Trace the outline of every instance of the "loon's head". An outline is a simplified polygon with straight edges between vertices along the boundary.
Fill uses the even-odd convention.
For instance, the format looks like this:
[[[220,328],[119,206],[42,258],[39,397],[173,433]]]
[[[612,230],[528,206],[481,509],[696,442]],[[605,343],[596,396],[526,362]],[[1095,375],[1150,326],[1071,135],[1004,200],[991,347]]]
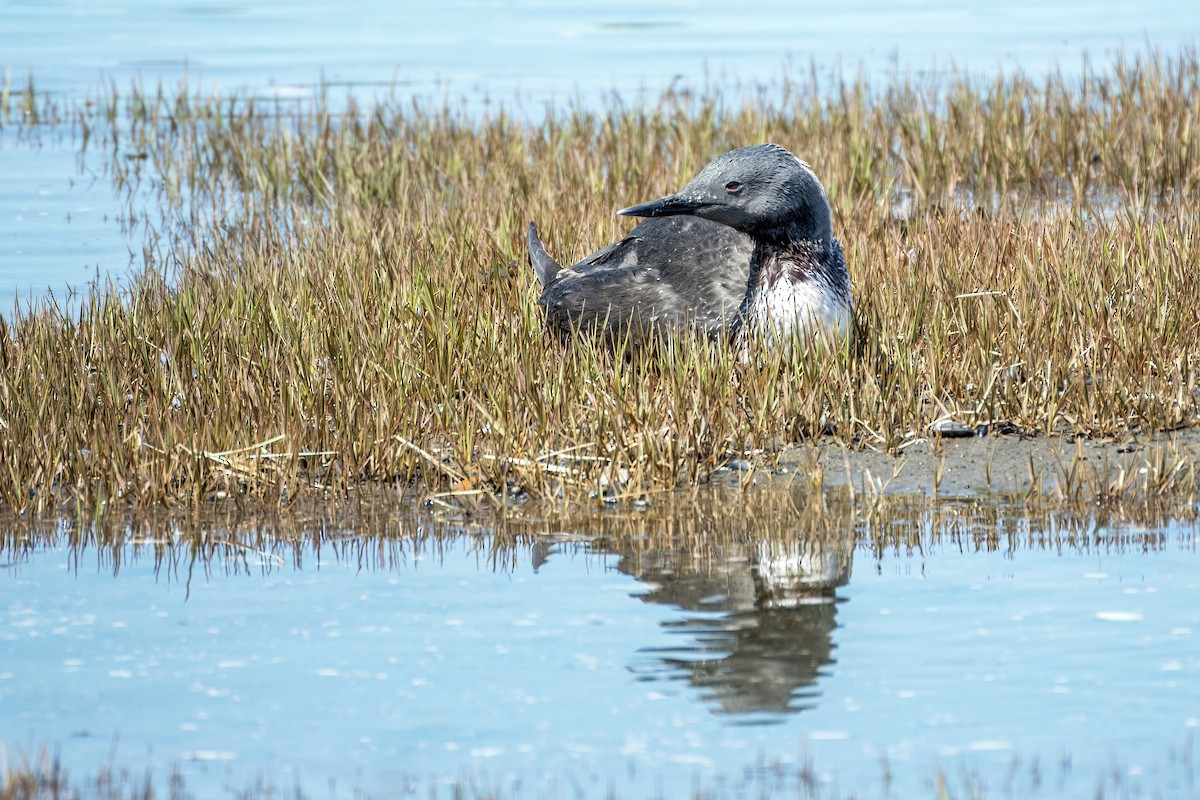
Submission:
[[[650,217],[687,214],[705,218],[725,224],[760,240],[783,241],[799,238],[829,241],[832,236],[831,210],[825,191],[811,168],[784,148],[774,144],[762,144],[733,150],[714,159],[678,193],[620,210],[619,215]]]

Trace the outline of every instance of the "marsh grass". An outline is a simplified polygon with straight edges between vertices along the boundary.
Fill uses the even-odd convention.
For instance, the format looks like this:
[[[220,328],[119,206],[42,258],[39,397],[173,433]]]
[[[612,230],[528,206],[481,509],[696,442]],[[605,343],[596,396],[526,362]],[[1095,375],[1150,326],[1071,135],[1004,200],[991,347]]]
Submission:
[[[1019,496],[946,499],[880,494],[866,499],[845,487],[831,487],[816,493],[799,484],[745,488],[723,481],[694,498],[678,492],[664,495],[648,508],[531,503],[503,514],[398,504],[385,492],[335,506],[320,503],[282,515],[272,510],[195,514],[153,509],[123,517],[51,518],[28,515],[3,519],[0,528],[0,558],[12,569],[49,547],[66,548],[69,567],[118,574],[129,564],[152,564],[159,581],[190,584],[219,575],[250,575],[311,568],[321,563],[341,563],[368,572],[404,572],[420,559],[434,559],[466,539],[484,569],[509,571],[546,552],[629,555],[667,553],[681,571],[702,573],[728,566],[731,552],[751,552],[764,543],[807,548],[869,562],[891,555],[926,554],[937,548],[1006,553],[1045,549],[1080,552],[1156,551],[1170,546],[1194,550],[1197,542],[1195,508],[1181,508],[1172,496],[1119,505],[1060,503],[1048,496],[1031,503]]]
[[[195,796],[178,768],[171,770],[162,791],[155,791],[153,775],[134,777],[130,770],[106,765],[88,779],[78,780],[56,756],[44,751],[34,759],[27,759],[0,774],[0,800],[72,800],[83,797],[99,800],[149,800],[160,797],[178,800]],[[928,797],[943,800],[1011,796],[1014,785],[1036,794],[1044,784],[1073,770],[1072,757],[1068,750],[1053,758],[1013,755],[1008,776],[997,789],[977,768],[944,766],[935,758],[926,781]],[[687,797],[697,800],[716,798],[799,798],[803,800],[834,800],[845,795],[821,782],[813,759],[806,757],[797,764],[760,763],[736,776],[724,776],[696,785]],[[528,796],[573,798],[643,796],[639,792],[608,789],[602,793],[588,793],[579,778],[565,775],[562,780],[570,789],[552,783],[549,794],[482,774],[450,781],[406,780],[395,786],[392,796],[456,800],[516,800]],[[1114,766],[1096,777],[1095,800],[1127,797],[1139,781],[1126,775],[1123,760],[1114,754]],[[288,796],[301,800],[310,796],[299,786],[283,787],[261,777],[237,791],[235,796],[250,800]],[[1194,783],[1191,762],[1192,743],[1189,739],[1180,749],[1182,754],[1165,756],[1168,768],[1185,786]],[[882,769],[887,786],[894,770],[886,755],[878,763],[864,762],[863,769]]]
[[[303,105],[204,94],[193,87],[113,89],[77,108],[6,87],[2,121],[28,137],[50,125],[69,127],[83,151],[99,157],[143,239],[147,270],[125,290],[100,286],[69,314],[52,298],[0,320],[0,503],[17,512],[40,512],[66,505],[194,506],[213,498],[274,506],[373,486],[421,487],[424,494],[501,505],[513,497],[635,499],[703,481],[731,457],[769,461],[783,446],[824,437],[893,453],[937,418],[1025,433],[1108,437],[1196,427],[1200,312],[1196,193],[1200,186],[1200,59],[1187,52],[1126,57],[1077,77],[897,78],[884,86],[785,79],[774,96],[741,102],[710,91],[670,93],[653,105],[552,109],[535,122],[502,110],[482,113],[392,99],[334,109],[325,96]],[[612,210],[677,188],[717,152],[769,139],[811,162],[829,191],[858,303],[854,345],[834,352],[767,354],[746,365],[726,346],[684,337],[664,345],[606,351],[584,340],[562,345],[543,331],[523,242],[526,223],[536,219],[551,252],[567,263],[618,237],[627,227]]]

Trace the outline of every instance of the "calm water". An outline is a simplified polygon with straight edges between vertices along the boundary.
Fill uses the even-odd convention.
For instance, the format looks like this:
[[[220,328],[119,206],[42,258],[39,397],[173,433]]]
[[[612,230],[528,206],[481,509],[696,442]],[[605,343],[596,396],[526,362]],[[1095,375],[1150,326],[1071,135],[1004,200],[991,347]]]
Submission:
[[[1085,52],[1102,64],[1120,50],[1161,46],[1172,52],[1194,42],[1200,31],[1200,4],[1187,0],[1160,2],[1018,2],[970,4],[937,0],[896,3],[876,0],[798,4],[775,0],[750,6],[716,0],[566,3],[537,0],[453,0],[435,3],[324,3],[311,0],[234,3],[203,0],[56,0],[0,0],[0,66],[19,90],[32,74],[36,87],[66,101],[84,99],[109,82],[123,89],[133,81],[174,85],[183,76],[210,89],[292,98],[310,96],[322,80],[365,99],[390,92],[481,107],[496,100],[537,116],[546,105],[580,101],[593,106],[614,90],[630,101],[657,94],[669,86],[740,85],[748,89],[777,81],[785,65],[827,73],[838,70],[880,80],[897,71],[942,71],[955,68],[986,75],[1002,68],[1039,73],[1057,63],[1069,72],[1079,69]],[[34,143],[19,139],[12,126],[0,130],[0,314],[8,314],[15,300],[85,288],[98,272],[120,278],[142,264],[140,240],[123,235],[118,204],[104,181],[94,182],[100,163],[77,163],[71,137],[51,134]]]
[[[685,551],[615,551],[571,537],[499,551],[490,537],[446,539],[441,546],[383,542],[347,532],[339,548],[305,546],[281,560],[241,549],[203,570],[180,551],[158,562],[148,554],[43,547],[13,559],[0,573],[0,736],[12,756],[51,741],[77,778],[107,762],[161,778],[177,763],[198,797],[226,793],[256,781],[318,797],[388,796],[464,779],[524,796],[684,795],[695,787],[741,795],[795,796],[800,768],[810,766],[823,796],[933,797],[932,779],[941,769],[959,797],[980,786],[988,797],[1195,797],[1195,735],[1200,727],[1200,565],[1194,528],[1170,526],[1147,532],[1155,545],[1118,544],[1102,529],[1086,547],[1017,546],[990,553],[943,540],[910,552],[824,549],[757,542],[720,549],[707,569],[688,565]]]
[[[1161,546],[1018,547],[993,553],[939,543],[911,553],[800,554],[761,543],[728,550],[709,571],[691,567],[681,553],[625,552],[573,540],[549,540],[495,557],[493,539],[450,539],[440,548],[377,544],[370,530],[350,531],[343,549],[301,547],[301,566],[238,550],[196,571],[124,549],[115,554],[50,545],[0,559],[0,764],[49,744],[79,779],[106,762],[163,777],[177,763],[198,797],[227,794],[261,776],[277,788],[300,787],[310,796],[385,796],[463,778],[525,796],[679,796],[697,786],[795,797],[797,774],[810,764],[823,796],[932,797],[931,777],[943,769],[959,797],[981,785],[994,797],[1196,797],[1194,735],[1200,724],[1200,568],[1193,529],[1161,529]],[[878,81],[898,70],[1077,69],[1086,50],[1098,64],[1122,47],[1178,49],[1200,35],[1200,4],[848,2],[801,8],[791,3],[645,2],[570,4],[525,1],[424,3],[19,2],[0,0],[0,68],[68,102],[87,98],[104,82],[192,80],[210,88],[303,99],[323,80],[364,99],[391,92],[484,106],[499,100],[537,116],[547,104],[598,104],[614,89],[633,102],[674,84],[754,87],[777,79],[785,65],[863,73]],[[0,315],[21,299],[80,289],[98,274],[118,278],[142,262],[140,241],[97,159],[80,159],[70,130],[0,128]]]

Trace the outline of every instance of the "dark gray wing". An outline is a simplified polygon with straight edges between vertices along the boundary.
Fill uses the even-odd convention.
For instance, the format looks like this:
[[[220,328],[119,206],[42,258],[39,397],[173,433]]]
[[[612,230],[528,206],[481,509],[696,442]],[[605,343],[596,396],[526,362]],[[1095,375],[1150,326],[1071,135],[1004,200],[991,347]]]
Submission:
[[[545,289],[539,301],[545,308],[549,325],[566,333],[576,327],[591,328],[600,326],[618,334],[630,325],[639,331],[655,327],[680,328],[688,324],[715,336],[727,330],[737,313],[747,289],[752,244],[749,237],[729,227],[697,217],[680,216],[645,219],[624,238],[561,270]]]

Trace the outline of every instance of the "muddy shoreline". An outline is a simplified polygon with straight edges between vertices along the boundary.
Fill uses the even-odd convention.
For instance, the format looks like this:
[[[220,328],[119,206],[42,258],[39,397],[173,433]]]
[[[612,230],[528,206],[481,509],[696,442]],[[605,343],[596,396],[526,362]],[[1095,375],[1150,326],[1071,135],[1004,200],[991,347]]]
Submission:
[[[985,493],[1093,497],[1104,487],[1145,488],[1147,479],[1171,480],[1175,489],[1188,489],[1200,454],[1200,431],[1188,430],[1145,436],[1131,435],[1123,439],[1094,439],[1085,437],[1001,435],[916,439],[895,456],[872,448],[854,450],[832,442],[790,447],[780,457],[780,468],[771,481],[806,480],[816,462],[823,470],[824,487],[851,487],[856,491],[902,495],[978,496]],[[1181,503],[1191,503],[1190,491],[1185,491]]]

